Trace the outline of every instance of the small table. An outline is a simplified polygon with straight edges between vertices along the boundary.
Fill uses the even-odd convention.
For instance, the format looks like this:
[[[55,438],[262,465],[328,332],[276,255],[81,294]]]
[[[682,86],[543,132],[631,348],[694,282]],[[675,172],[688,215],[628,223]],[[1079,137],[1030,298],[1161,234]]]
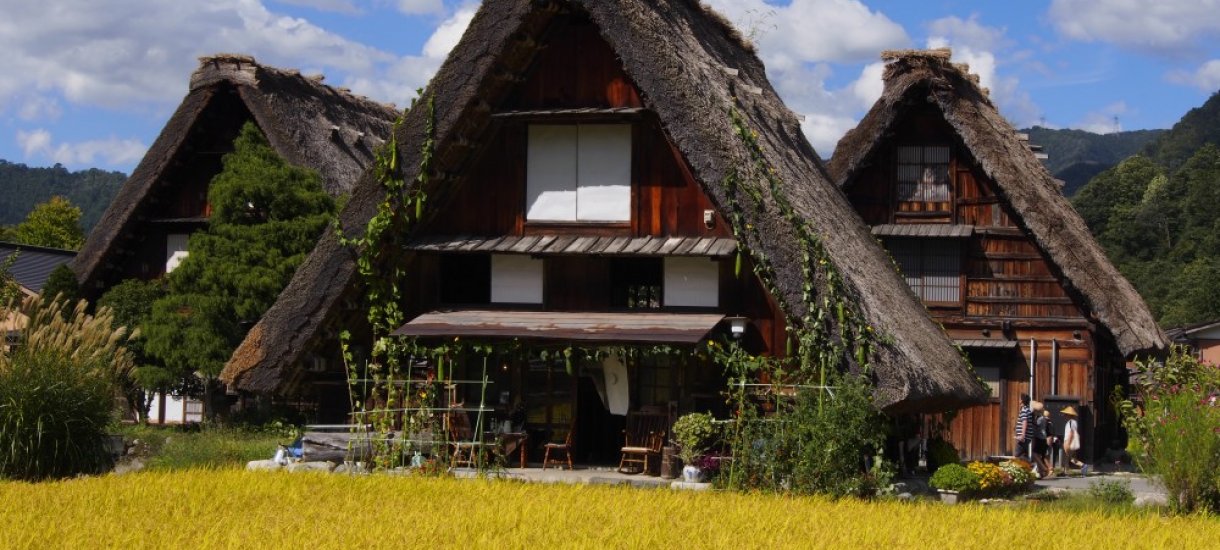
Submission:
[[[507,457],[509,445],[515,443],[517,444],[517,449],[519,453],[519,460],[520,468],[526,468],[527,464],[527,457],[528,445],[526,444],[529,438],[527,432],[510,432],[497,434],[502,449],[504,449]]]

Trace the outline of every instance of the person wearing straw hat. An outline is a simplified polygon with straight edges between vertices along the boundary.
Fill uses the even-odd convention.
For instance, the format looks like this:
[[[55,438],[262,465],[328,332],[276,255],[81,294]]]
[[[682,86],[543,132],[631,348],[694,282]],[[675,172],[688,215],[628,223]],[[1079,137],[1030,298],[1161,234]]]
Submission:
[[[1088,474],[1088,466],[1081,461],[1077,459],[1077,454],[1081,447],[1080,435],[1078,427],[1078,412],[1071,406],[1067,406],[1060,412],[1066,417],[1063,440],[1064,462],[1063,466],[1064,470],[1063,474],[1067,476],[1067,471],[1069,467],[1079,465],[1082,477]]]

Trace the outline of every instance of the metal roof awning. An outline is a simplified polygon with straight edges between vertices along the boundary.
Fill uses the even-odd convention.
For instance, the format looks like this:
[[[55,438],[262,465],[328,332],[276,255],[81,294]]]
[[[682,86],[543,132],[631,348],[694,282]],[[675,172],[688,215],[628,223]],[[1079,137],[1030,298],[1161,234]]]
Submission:
[[[683,256],[728,257],[736,252],[737,244],[734,238],[712,237],[626,237],[598,236],[547,235],[543,236],[507,236],[489,237],[467,236],[427,236],[413,239],[406,244],[408,250],[432,252],[500,253],[544,255],[659,256]]]
[[[955,339],[953,343],[962,348],[987,349],[1017,349],[1020,343],[1015,340],[981,339]]]
[[[944,238],[969,238],[974,232],[974,226],[970,225],[940,224],[880,224],[872,227],[872,234],[876,236],[897,237],[921,237]]]
[[[519,338],[532,340],[694,344],[700,341],[724,318],[724,314],[640,312],[606,313],[535,311],[462,310],[458,311],[434,311],[420,315],[395,331],[394,336]]]

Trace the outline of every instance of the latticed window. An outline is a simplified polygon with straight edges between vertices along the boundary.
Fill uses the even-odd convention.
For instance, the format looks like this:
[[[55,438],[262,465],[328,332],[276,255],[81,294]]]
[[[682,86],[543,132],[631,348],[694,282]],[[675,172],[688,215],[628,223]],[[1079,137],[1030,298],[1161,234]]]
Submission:
[[[943,203],[938,209],[947,209],[951,196],[951,187],[949,173],[950,150],[949,146],[898,146],[897,151],[897,200],[905,202]]]
[[[887,242],[887,246],[899,267],[907,283],[918,296],[926,302],[956,303],[960,302],[961,292],[960,266],[961,262],[961,247],[959,241],[948,239],[927,240],[911,239],[894,239]]]

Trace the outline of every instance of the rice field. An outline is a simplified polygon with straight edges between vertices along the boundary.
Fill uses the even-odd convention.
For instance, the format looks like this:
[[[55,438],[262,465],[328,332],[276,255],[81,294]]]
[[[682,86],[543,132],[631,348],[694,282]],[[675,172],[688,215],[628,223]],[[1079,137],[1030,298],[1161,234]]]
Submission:
[[[790,548],[998,548],[1037,538],[1057,548],[1209,548],[1220,542],[1220,519],[1199,517],[1167,518],[1150,515],[1079,514],[971,505],[947,506],[931,503],[873,503],[733,493],[696,493],[597,486],[559,486],[493,481],[263,472],[187,470],[98,477],[34,484],[0,481],[0,548],[254,548],[277,547],[312,548]]]

